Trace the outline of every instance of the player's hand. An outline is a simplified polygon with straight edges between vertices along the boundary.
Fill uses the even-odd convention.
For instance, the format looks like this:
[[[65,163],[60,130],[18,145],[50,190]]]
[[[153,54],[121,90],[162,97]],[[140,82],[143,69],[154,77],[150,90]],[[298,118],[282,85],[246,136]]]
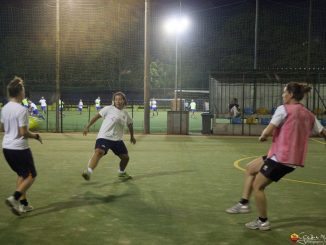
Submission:
[[[38,134],[36,134],[36,140],[38,140],[42,145],[43,143],[41,136]]]
[[[267,137],[263,136],[260,136],[259,139],[260,143],[261,142],[267,141]]]
[[[90,131],[89,130],[86,126],[83,131],[83,135],[86,136],[88,135],[86,134]]]
[[[136,144],[136,140],[133,136],[132,138],[131,136],[130,141],[132,144]]]

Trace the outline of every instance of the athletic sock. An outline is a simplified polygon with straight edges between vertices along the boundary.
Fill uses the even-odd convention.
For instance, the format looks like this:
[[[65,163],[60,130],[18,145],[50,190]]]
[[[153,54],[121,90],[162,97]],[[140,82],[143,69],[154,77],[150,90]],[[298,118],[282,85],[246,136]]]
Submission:
[[[122,174],[120,173],[125,173],[125,170],[123,170],[123,171],[119,169],[118,172],[118,173]]]
[[[241,198],[239,202],[240,204],[245,205],[249,203],[249,200],[247,199]]]
[[[19,201],[21,202],[20,203],[25,206],[28,206],[28,202],[27,199],[23,199]]]
[[[87,171],[89,171],[87,172],[91,174],[93,171],[93,169],[88,167]]]
[[[15,200],[19,200],[22,195],[22,193],[17,191],[15,191],[13,195],[15,199]]]
[[[259,219],[261,222],[265,222],[269,219],[267,218],[263,218],[259,217]]]

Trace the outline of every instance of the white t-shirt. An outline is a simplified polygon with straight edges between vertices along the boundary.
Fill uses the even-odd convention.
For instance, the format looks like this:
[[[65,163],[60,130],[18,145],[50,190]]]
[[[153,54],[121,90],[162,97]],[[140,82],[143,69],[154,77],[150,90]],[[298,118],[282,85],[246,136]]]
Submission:
[[[152,100],[151,103],[151,105],[153,109],[157,108],[157,104],[156,100]]]
[[[83,107],[83,102],[81,100],[78,105],[78,107],[82,109]]]
[[[39,101],[42,107],[46,107],[47,106],[46,101],[45,99],[40,99],[40,101]]]
[[[31,107],[33,111],[36,110],[37,110],[37,105],[36,107],[35,103],[31,103],[30,107]]]
[[[195,110],[196,108],[196,103],[195,102],[191,102],[190,104],[191,110]]]
[[[119,110],[119,109],[112,105],[105,107],[99,111],[99,113],[103,119],[103,121],[101,127],[97,136],[97,139],[102,138],[114,141],[122,140],[125,126],[133,123],[132,119],[127,112],[123,110]]]
[[[2,145],[3,149],[8,149],[19,150],[28,149],[28,141],[24,137],[20,136],[19,132],[19,128],[24,126],[28,126],[28,112],[27,108],[18,103],[10,101],[3,108],[1,112],[1,122],[4,126],[4,135]]]

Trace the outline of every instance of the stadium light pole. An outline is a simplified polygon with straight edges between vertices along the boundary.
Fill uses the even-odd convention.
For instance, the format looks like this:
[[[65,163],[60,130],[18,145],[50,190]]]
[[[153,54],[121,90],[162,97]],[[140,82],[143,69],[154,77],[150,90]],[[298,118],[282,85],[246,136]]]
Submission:
[[[166,21],[164,26],[165,30],[168,34],[172,34],[175,35],[175,55],[176,59],[175,66],[175,91],[174,95],[175,105],[175,110],[177,110],[177,99],[178,79],[178,51],[181,39],[181,34],[185,32],[189,27],[190,23],[189,19],[185,16],[181,16],[181,2],[180,5],[180,11],[178,16],[176,17],[171,18]],[[180,105],[180,111],[181,109],[181,103]],[[181,60],[180,62],[180,67],[181,65]]]
[[[149,24],[150,14],[150,0],[145,0],[145,14],[144,35],[144,133],[149,135],[150,131],[150,120],[149,95],[149,90],[150,70],[150,50],[148,46],[149,46],[150,38]]]
[[[58,134],[59,130],[59,100],[61,96],[60,93],[60,0],[56,0],[56,80],[55,78],[56,84],[56,94],[55,98],[56,106],[56,131]],[[61,133],[62,131],[62,124],[61,126]],[[61,119],[62,121],[62,116]]]

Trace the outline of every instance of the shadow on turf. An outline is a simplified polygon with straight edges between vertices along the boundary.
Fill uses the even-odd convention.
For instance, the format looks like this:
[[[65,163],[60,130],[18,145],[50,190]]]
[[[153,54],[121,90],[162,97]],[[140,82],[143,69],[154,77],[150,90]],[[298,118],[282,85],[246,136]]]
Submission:
[[[86,192],[86,193],[74,196],[70,198],[70,200],[60,202],[50,203],[49,205],[42,207],[36,208],[33,212],[29,213],[26,215],[21,216],[21,218],[24,218],[33,217],[50,213],[54,212],[58,212],[65,209],[76,208],[86,206],[99,205],[97,204],[109,203],[113,202],[117,199],[123,198],[129,196],[130,194],[113,195],[103,196],[97,195],[93,193],[89,192]]]
[[[180,170],[178,171],[167,171],[157,172],[153,172],[145,174],[141,174],[139,175],[133,176],[133,179],[138,180],[136,179],[148,178],[162,176],[170,175],[174,175],[182,173],[187,173],[194,172],[194,170]]]
[[[120,180],[110,183],[105,183],[98,186],[98,187],[102,187],[113,184],[117,184],[121,183],[126,182],[137,180],[145,178],[150,178],[162,176],[172,175],[176,175],[182,173],[187,173],[196,172],[193,170],[181,170],[177,171],[171,171],[153,172],[144,174],[134,175],[133,174],[132,179],[126,180]],[[95,183],[94,185],[96,185]]]
[[[325,227],[326,225],[326,221],[324,216],[317,217],[313,216],[308,216],[306,217],[294,217],[282,219],[278,219],[274,221],[272,221],[272,225],[273,229],[289,227],[300,226],[322,227]]]

